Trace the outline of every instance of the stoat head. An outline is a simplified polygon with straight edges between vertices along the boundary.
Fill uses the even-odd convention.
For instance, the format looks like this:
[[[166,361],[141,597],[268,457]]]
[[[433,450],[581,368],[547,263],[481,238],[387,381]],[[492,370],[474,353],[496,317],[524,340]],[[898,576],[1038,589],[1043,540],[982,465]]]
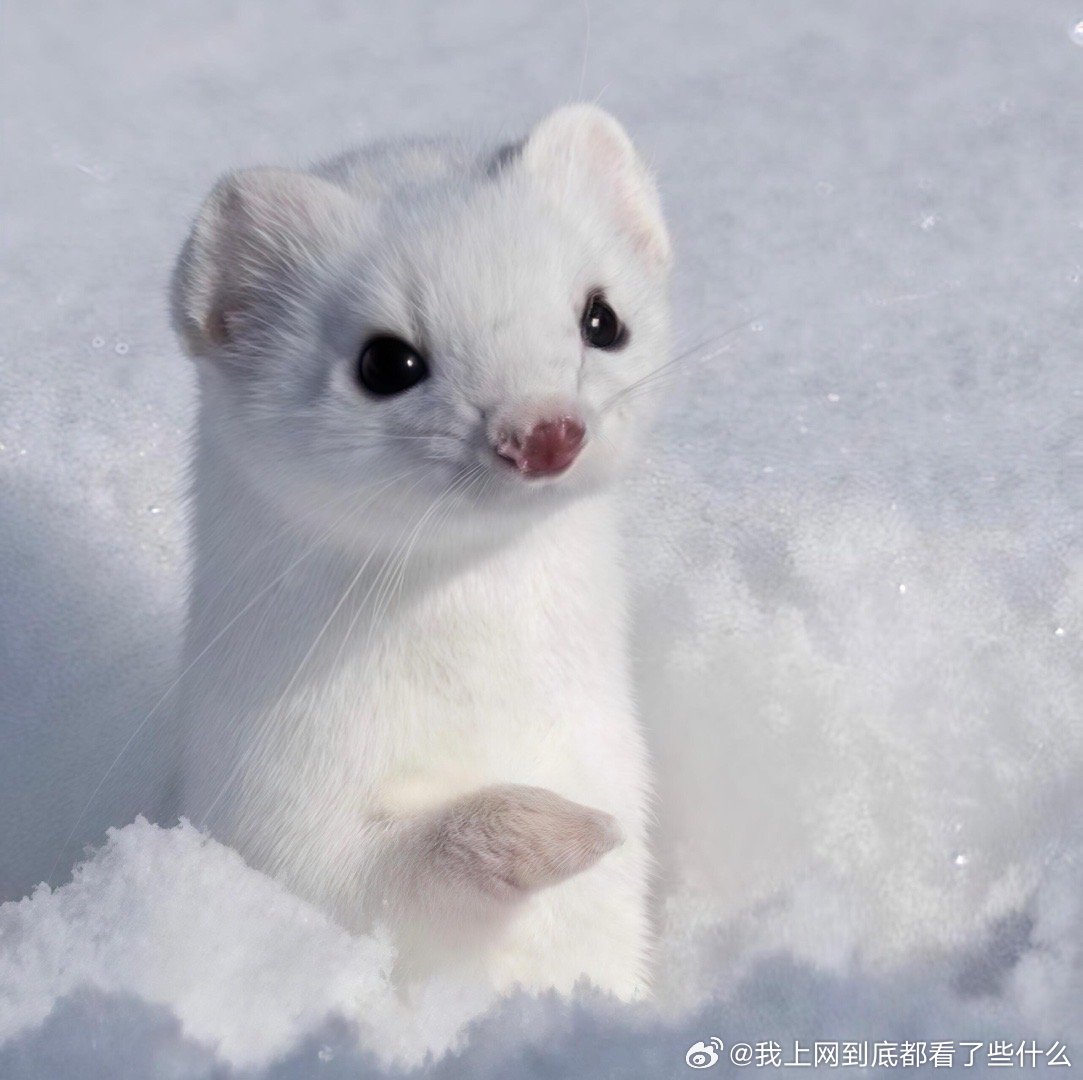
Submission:
[[[223,177],[206,200],[182,253],[174,280],[173,307],[178,331],[202,367],[205,420],[220,451],[233,458],[241,476],[288,515],[342,525],[343,534],[396,541],[427,519],[444,535],[491,531],[595,491],[643,453],[637,434],[651,408],[650,377],[669,360],[667,278],[671,251],[654,184],[619,123],[597,107],[577,105],[553,111],[520,144],[471,158],[449,150],[444,167],[412,167],[428,153],[407,147],[318,173],[266,168],[244,170]]]

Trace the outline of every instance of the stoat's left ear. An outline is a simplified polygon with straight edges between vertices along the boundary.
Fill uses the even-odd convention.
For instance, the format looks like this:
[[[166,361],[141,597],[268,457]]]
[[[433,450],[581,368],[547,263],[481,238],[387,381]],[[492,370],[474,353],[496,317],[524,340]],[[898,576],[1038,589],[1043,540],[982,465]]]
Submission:
[[[524,167],[540,180],[552,197],[561,201],[575,198],[585,189],[598,197],[604,207],[612,212],[614,223],[649,261],[664,268],[671,262],[671,246],[655,184],[622,126],[609,113],[593,105],[577,104],[557,109],[538,122],[523,146],[521,157]]]

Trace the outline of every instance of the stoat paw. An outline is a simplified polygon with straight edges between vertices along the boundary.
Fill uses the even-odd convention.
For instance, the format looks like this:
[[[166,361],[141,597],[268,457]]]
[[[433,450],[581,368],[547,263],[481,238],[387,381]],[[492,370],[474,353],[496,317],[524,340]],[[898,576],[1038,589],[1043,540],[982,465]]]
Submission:
[[[486,897],[511,903],[535,890],[554,885],[589,868],[624,841],[621,829],[613,815],[569,800],[547,789],[520,785],[501,785],[486,788],[456,801],[441,814],[432,835],[432,856],[442,869],[462,883],[470,883]]]

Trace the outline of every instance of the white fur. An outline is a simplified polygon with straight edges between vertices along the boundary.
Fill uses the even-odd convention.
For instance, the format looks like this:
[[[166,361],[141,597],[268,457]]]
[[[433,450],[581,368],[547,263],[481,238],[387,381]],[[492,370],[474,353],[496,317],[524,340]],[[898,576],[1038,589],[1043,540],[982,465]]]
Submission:
[[[630,696],[616,477],[639,453],[647,400],[630,387],[668,360],[668,242],[654,189],[618,124],[599,110],[579,105],[552,113],[520,147],[481,151],[441,143],[403,143],[364,150],[307,173],[256,169],[223,179],[200,214],[179,264],[173,305],[181,334],[200,364],[201,407],[194,475],[194,568],[184,680],[184,810],[263,869],[358,930],[386,921],[396,935],[402,980],[448,965],[484,975],[496,985],[568,990],[581,975],[625,998],[643,994],[648,979],[649,767]],[[550,818],[527,817],[541,847],[575,846],[588,868],[550,884],[490,898],[447,852],[501,817],[463,817],[463,799],[499,785],[531,785],[572,800]],[[587,446],[569,472],[554,479],[525,480],[495,457],[491,441],[502,422],[572,406],[587,420]],[[353,370],[364,341],[377,332],[403,336],[428,357],[432,377],[399,396],[375,400],[358,389]],[[600,287],[631,331],[627,347],[611,352],[584,347],[578,321],[588,294]],[[492,837],[479,859],[495,859]]]

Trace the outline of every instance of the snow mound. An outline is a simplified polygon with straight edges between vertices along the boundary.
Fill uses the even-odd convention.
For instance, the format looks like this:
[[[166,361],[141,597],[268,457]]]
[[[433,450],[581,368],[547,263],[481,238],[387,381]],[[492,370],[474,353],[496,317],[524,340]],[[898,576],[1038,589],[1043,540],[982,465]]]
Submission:
[[[240,1069],[266,1066],[336,1016],[359,1027],[364,1042],[375,1042],[383,1059],[417,1062],[428,1049],[447,1050],[463,1020],[489,1002],[461,985],[433,1011],[422,999],[409,1010],[393,995],[385,975],[394,954],[385,939],[352,936],[269,878],[248,868],[236,853],[201,834],[186,822],[167,830],[141,819],[121,829],[110,830],[108,843],[76,869],[72,882],[54,891],[42,884],[30,897],[0,906],[0,1045],[42,1024],[58,1002],[90,991],[109,999],[158,1007],[177,1021],[176,1039],[209,1048],[218,1059]]]
[[[351,936],[186,823],[165,830],[141,820],[111,833],[107,844],[76,869],[72,883],[0,906],[0,1073],[15,1080],[43,1080],[57,1076],[288,1077],[327,1076],[499,1078],[510,1075],[589,1078],[681,1076],[688,1045],[717,1032],[730,1041],[886,1040],[1033,1038],[1049,1043],[1083,1039],[1077,1007],[1083,988],[1080,924],[1083,868],[1076,859],[1062,862],[1046,876],[1022,927],[1007,922],[979,949],[948,962],[918,955],[871,966],[847,953],[846,892],[813,882],[755,919],[725,920],[701,900],[672,897],[663,940],[667,973],[674,987],[690,980],[699,990],[637,1006],[623,1006],[584,987],[571,998],[520,995],[494,1001],[483,989],[433,983],[410,1005],[396,998],[384,978],[391,952],[385,940]]]

